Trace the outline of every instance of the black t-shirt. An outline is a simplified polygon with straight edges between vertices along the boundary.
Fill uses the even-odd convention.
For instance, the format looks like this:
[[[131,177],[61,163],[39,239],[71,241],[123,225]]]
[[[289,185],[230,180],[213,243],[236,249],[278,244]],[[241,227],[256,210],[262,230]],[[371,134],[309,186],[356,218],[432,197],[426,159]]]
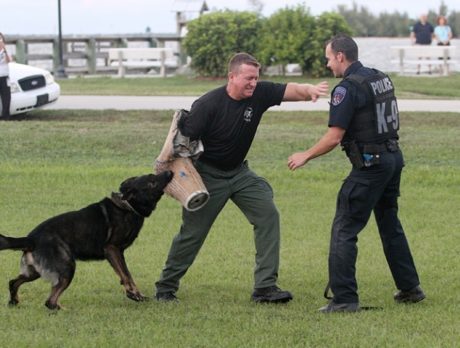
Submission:
[[[262,81],[258,82],[252,97],[237,101],[231,98],[226,91],[226,86],[222,86],[207,93],[194,102],[188,115],[179,124],[179,128],[182,134],[193,139],[201,138],[205,150],[199,159],[223,170],[234,169],[243,162],[249,150],[255,135],[261,118],[264,112],[270,107],[281,104],[287,84],[281,84]]]

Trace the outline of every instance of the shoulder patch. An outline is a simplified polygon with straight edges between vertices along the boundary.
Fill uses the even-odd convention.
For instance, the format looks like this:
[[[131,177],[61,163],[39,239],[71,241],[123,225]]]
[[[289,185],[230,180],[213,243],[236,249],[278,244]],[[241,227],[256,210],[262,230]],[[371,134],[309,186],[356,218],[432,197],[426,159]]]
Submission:
[[[347,91],[344,87],[340,86],[336,87],[333,93],[331,100],[331,104],[334,106],[336,106],[340,104],[344,99]]]

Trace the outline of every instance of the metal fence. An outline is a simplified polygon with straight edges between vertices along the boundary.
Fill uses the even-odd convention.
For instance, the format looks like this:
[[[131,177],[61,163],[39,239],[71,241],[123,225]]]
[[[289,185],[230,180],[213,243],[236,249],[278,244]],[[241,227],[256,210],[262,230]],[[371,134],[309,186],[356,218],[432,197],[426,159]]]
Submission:
[[[115,73],[118,67],[110,66],[108,59],[108,49],[112,48],[127,47],[169,47],[173,48],[178,56],[180,62],[185,62],[186,58],[181,49],[181,37],[177,34],[158,34],[147,33],[143,34],[97,35],[75,35],[62,37],[63,51],[63,62],[66,72],[72,74],[94,74]],[[40,67],[56,72],[59,65],[59,40],[57,36],[35,35],[22,36],[16,35],[12,35],[7,37],[7,45],[16,62],[24,64],[28,64]]]

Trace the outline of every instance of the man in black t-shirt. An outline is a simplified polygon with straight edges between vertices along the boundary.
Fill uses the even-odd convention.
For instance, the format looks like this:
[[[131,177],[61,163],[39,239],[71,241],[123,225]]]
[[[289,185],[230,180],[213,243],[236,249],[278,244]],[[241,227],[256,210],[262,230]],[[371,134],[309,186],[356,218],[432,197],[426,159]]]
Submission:
[[[201,139],[205,150],[194,164],[211,196],[204,208],[192,212],[182,209],[182,225],[179,232],[173,240],[166,263],[160,278],[156,283],[156,298],[160,301],[177,301],[176,294],[180,280],[194,261],[213,223],[229,199],[233,201],[254,227],[256,253],[254,277],[255,281],[254,291],[251,298],[256,302],[282,303],[292,300],[292,294],[277,287],[279,260],[280,234],[279,214],[273,200],[273,191],[268,182],[251,171],[245,158],[249,150],[264,112],[271,106],[278,105],[283,101],[315,101],[327,92],[327,83],[311,84],[259,82],[259,73],[260,65],[254,57],[245,53],[237,53],[230,59],[227,85],[214,89],[201,97],[194,102],[188,115],[179,120],[178,127],[182,134],[193,139]]]

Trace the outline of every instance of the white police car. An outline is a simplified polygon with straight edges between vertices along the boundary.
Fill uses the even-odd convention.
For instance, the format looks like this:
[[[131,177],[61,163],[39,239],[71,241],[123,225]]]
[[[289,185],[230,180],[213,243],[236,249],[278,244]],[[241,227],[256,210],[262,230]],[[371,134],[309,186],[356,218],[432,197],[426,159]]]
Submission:
[[[9,62],[9,82],[11,90],[11,97],[10,114],[13,115],[21,114],[44,106],[57,100],[60,95],[60,86],[55,82],[53,77],[49,71],[39,68],[13,62]],[[2,106],[0,101],[0,111]]]

